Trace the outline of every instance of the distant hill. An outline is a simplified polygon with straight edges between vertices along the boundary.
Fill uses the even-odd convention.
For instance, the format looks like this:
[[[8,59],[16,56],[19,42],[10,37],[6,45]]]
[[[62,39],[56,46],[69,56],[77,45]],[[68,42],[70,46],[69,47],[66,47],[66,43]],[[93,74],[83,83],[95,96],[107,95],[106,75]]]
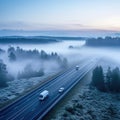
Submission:
[[[79,39],[81,37],[96,37],[94,38],[101,36],[101,37],[110,36],[114,37],[115,36],[119,36],[117,35],[119,32],[109,30],[105,30],[91,29],[71,30],[21,30],[5,29],[0,29],[0,36],[54,36],[64,38],[65,36],[65,39],[70,37],[70,38],[74,37],[72,38],[77,37]]]
[[[63,40],[86,40],[88,38],[86,37],[60,37],[48,36],[35,36],[38,37],[42,37],[40,38],[44,37],[50,39]]]
[[[103,38],[99,37],[100,38],[91,38],[86,40],[86,46],[100,47],[109,46],[110,46],[113,47],[111,46],[116,47],[120,47],[120,38],[118,37],[113,38],[111,37],[107,37]]]
[[[0,38],[0,43],[4,44],[7,43],[45,43],[58,42],[62,40],[84,40],[88,38],[80,37],[59,37],[45,36],[3,36],[1,37]]]
[[[3,37],[0,37],[0,42],[1,44],[14,43],[45,43],[58,42],[58,40],[52,38],[40,37],[29,37],[15,36],[7,36]]]
[[[120,33],[119,32],[114,34],[117,36],[120,36]]]

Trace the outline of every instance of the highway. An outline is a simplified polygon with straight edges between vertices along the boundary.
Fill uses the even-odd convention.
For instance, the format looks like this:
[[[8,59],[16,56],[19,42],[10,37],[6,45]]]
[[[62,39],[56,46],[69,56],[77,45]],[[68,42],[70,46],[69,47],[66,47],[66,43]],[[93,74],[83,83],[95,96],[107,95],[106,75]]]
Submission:
[[[67,93],[74,85],[78,83],[80,79],[81,79],[95,66],[98,61],[96,58],[87,60],[83,62],[78,66],[80,66],[79,70],[76,70],[75,67],[73,67],[69,69],[62,74],[58,76],[52,80],[28,94],[20,99],[9,106],[1,110],[0,111],[0,120],[37,120],[37,119],[41,120],[53,106],[59,102]],[[42,101],[39,100],[39,94],[44,90],[48,90],[49,92],[49,97]],[[60,93],[58,91],[60,87],[64,87],[64,92]]]

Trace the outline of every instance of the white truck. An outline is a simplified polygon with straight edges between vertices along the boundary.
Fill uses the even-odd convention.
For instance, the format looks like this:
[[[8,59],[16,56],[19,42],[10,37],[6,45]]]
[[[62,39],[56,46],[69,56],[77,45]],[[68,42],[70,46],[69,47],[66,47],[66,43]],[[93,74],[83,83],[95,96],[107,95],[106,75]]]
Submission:
[[[48,98],[49,92],[48,90],[47,90],[45,90],[39,94],[39,100],[44,100],[47,96]]]
[[[77,65],[75,69],[78,70],[79,70],[79,66]]]

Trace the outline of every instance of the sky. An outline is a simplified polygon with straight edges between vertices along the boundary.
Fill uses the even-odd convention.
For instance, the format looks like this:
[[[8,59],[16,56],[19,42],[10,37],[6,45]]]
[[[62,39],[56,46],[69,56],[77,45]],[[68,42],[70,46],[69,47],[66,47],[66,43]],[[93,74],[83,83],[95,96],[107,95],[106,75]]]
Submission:
[[[82,30],[96,29],[105,30],[111,30],[120,31],[120,0],[0,0],[0,29],[24,30]]]

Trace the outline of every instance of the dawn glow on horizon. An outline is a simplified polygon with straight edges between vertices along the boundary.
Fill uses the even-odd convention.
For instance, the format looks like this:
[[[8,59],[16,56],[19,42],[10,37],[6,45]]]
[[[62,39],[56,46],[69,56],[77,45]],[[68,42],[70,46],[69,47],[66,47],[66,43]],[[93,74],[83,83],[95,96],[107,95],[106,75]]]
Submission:
[[[70,30],[93,29],[110,30],[114,30],[119,31],[120,29],[120,0],[0,0],[0,29],[4,29],[25,30]]]

